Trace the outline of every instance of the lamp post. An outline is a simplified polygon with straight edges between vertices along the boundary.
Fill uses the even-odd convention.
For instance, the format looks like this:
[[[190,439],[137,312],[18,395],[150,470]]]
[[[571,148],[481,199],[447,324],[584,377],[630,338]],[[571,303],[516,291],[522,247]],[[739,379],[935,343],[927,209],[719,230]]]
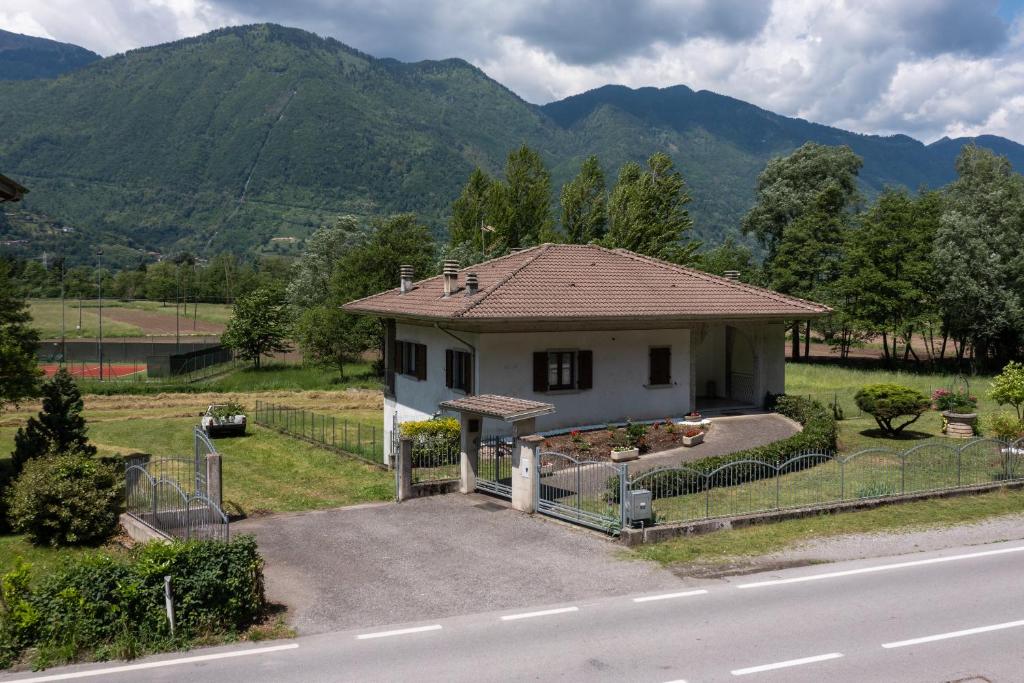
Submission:
[[[102,309],[102,274],[100,269],[103,252],[101,248],[96,251],[97,263],[97,276],[98,298],[98,310],[99,314],[98,333],[99,333],[98,342],[99,374],[99,380],[103,382],[103,342]]]

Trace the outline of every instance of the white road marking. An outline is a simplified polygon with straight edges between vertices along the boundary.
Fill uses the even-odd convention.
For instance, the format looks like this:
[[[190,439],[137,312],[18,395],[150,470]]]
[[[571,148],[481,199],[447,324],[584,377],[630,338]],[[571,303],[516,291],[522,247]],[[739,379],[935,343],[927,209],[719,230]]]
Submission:
[[[640,603],[678,598],[706,594],[709,592],[703,589],[689,591],[633,598],[633,603]]]
[[[980,552],[889,564],[864,568],[824,573],[784,579],[770,580],[738,585],[737,588],[744,589],[804,582],[898,569],[993,556],[1024,551],[1024,546]]]
[[[952,632],[888,643],[883,644],[882,647],[888,649],[897,648],[966,636],[1024,626],[1024,620],[1019,620],[989,626],[979,627]]]
[[[360,634],[355,637],[360,640],[380,638],[417,633],[431,631],[440,630],[443,628],[439,623],[434,625],[415,627],[379,632]]]
[[[842,653],[831,653],[821,655],[791,660],[739,669],[731,671],[731,675],[740,676],[808,664],[836,659],[843,657]]]
[[[571,607],[559,608],[532,612],[509,615],[505,615],[501,617],[501,621],[509,621],[530,618],[552,615],[579,611],[577,607],[573,606]]]
[[[9,683],[40,683],[48,681],[59,681],[109,675],[199,662],[261,654],[298,648],[300,644],[294,643],[281,645],[186,657],[175,659],[80,671],[27,678],[15,679]]]

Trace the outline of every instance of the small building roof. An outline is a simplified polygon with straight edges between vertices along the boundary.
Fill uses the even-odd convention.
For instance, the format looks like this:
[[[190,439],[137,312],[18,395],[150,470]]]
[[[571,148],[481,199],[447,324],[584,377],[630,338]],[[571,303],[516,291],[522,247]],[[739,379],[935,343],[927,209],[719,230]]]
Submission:
[[[0,173],[0,202],[14,201],[18,201],[23,198],[24,194],[28,192],[28,189],[4,175]]]
[[[697,320],[751,318],[774,319],[812,319],[832,312],[827,306],[624,250],[588,245],[543,244],[459,270],[457,291],[444,297],[444,275],[419,281],[406,293],[396,288],[343,305],[345,311],[389,317],[453,322],[544,321],[553,322],[606,321],[611,322]],[[466,274],[476,272],[480,286],[474,294],[465,288]]]
[[[513,397],[490,394],[485,394],[465,397],[441,402],[439,407],[461,413],[469,413],[501,420],[508,422],[513,422],[528,419],[555,412],[555,406],[549,403]]]

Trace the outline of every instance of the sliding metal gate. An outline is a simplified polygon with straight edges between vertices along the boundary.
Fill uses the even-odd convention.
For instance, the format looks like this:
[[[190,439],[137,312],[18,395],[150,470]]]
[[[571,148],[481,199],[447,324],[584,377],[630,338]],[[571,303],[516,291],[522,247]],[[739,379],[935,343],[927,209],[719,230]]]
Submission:
[[[544,514],[611,533],[618,533],[622,524],[622,507],[620,503],[627,478],[626,466],[599,461],[578,460],[562,453],[541,452],[539,456],[540,468],[538,483],[538,511]]]
[[[487,492],[511,501],[512,466],[512,437],[491,436],[481,438],[478,461],[478,467],[476,479],[476,489]]]

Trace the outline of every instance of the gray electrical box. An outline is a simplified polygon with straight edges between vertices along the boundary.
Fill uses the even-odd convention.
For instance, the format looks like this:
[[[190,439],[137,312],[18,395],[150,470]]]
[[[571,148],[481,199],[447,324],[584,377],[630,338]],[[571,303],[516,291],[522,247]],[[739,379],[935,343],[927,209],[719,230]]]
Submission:
[[[626,521],[629,526],[634,526],[642,523],[649,524],[653,522],[652,498],[651,491],[646,489],[629,490],[626,495],[625,506],[625,513]]]

